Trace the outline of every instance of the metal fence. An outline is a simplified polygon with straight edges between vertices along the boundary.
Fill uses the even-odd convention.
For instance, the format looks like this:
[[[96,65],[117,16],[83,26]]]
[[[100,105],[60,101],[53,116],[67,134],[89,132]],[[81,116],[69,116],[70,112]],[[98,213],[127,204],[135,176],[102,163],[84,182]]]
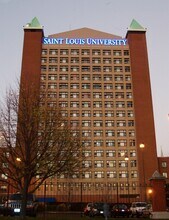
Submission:
[[[69,204],[74,203],[100,202],[118,203],[121,202],[126,203],[130,203],[136,201],[144,201],[151,202],[151,186],[146,185],[144,186],[141,185],[137,186],[131,186],[128,184],[109,183],[105,184],[101,183],[74,182],[60,182],[54,183],[50,182],[46,182],[39,187],[39,188],[35,193],[39,202],[48,204],[57,203],[65,203]],[[16,191],[9,186],[4,187],[0,186],[0,197],[1,201],[10,194],[16,192]]]

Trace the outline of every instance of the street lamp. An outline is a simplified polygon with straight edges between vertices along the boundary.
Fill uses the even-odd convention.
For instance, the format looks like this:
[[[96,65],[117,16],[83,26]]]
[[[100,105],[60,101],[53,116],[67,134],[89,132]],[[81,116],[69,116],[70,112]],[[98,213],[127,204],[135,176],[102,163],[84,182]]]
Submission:
[[[144,186],[145,196],[145,200],[146,198],[146,185],[145,174],[145,170],[144,157],[144,152],[145,144],[144,143],[140,143],[139,147],[140,147],[142,154],[142,168],[143,178],[144,184],[143,188]]]
[[[127,170],[127,185],[128,189],[127,187],[128,191],[128,202],[130,203],[129,189],[129,168],[128,170],[129,164],[129,158],[127,155],[125,158]]]

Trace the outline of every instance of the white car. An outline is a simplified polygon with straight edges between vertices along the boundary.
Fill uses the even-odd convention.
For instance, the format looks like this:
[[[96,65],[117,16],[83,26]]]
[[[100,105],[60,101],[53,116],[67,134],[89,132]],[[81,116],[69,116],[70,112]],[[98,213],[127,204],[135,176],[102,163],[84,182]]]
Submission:
[[[135,216],[137,216],[138,217],[143,215],[143,210],[147,207],[147,203],[145,202],[133,202],[130,208],[132,214],[130,215]]]

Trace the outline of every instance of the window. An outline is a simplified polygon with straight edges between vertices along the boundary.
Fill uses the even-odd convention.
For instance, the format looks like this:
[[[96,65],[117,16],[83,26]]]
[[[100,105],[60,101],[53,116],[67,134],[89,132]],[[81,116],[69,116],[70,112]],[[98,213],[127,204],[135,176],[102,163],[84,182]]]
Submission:
[[[82,84],[82,89],[90,89],[90,84]]]
[[[125,111],[117,111],[116,113],[116,117],[125,117]]]
[[[66,92],[60,92],[59,94],[59,98],[68,98],[68,93]]]
[[[108,168],[109,167],[116,167],[116,161],[114,160],[107,160],[106,164]]]
[[[112,108],[113,106],[113,102],[109,102],[107,101],[104,103],[106,109],[107,108]]]
[[[79,102],[70,102],[70,107],[75,107],[75,108],[79,107]]]
[[[93,58],[92,61],[92,63],[101,63],[101,59],[99,58]]]
[[[93,84],[93,89],[101,89],[102,88],[101,84]]]
[[[102,127],[103,126],[103,122],[101,121],[94,121],[94,127]]]
[[[59,75],[59,80],[68,80],[68,75],[67,74],[65,75]]]
[[[94,167],[96,168],[100,168],[104,166],[104,165],[103,161],[94,161]]]
[[[59,106],[63,108],[66,107],[68,107],[68,102],[62,102],[64,101],[60,102],[59,101]]]
[[[68,66],[60,66],[60,71],[63,72],[68,72]]]
[[[136,141],[134,139],[130,139],[129,142],[129,146],[136,146]]]
[[[60,59],[60,63],[68,63],[68,58],[64,57],[61,57]]]
[[[89,140],[84,140],[86,141],[82,141],[83,146],[86,147],[90,147],[91,145],[91,141]]]
[[[82,66],[81,71],[84,72],[89,72],[90,70],[90,66]]]
[[[71,49],[71,55],[79,55],[79,50],[77,49]]]
[[[103,58],[103,63],[106,64],[111,64],[111,58]]]
[[[47,59],[46,58],[42,58],[41,61],[41,63],[46,63],[47,61]]]
[[[70,113],[70,117],[79,117],[79,111],[71,111]]]
[[[100,55],[100,50],[92,50],[92,55]]]
[[[129,50],[124,50],[124,56],[129,56]]]
[[[166,162],[162,162],[161,165],[163,168],[167,167],[167,163]]]
[[[49,52],[50,55],[57,55],[58,54],[58,50],[56,49],[50,49]]]
[[[138,177],[137,171],[131,171],[131,177],[133,178],[137,178],[137,175]]]
[[[114,50],[113,53],[114,56],[121,56],[122,54],[121,50]]]
[[[119,130],[118,129],[117,134],[118,137],[122,137],[126,136],[126,130]]]
[[[114,72],[122,72],[123,69],[122,66],[115,66],[114,68]]]
[[[92,155],[91,152],[92,151],[83,151],[82,155],[83,153],[83,156],[88,157],[90,157]]]
[[[93,72],[101,72],[101,66],[93,66],[92,69]]]
[[[104,172],[102,171],[98,172],[94,172],[94,177],[97,178],[104,178]]]
[[[115,140],[106,140],[106,147],[114,147],[115,145]]]
[[[79,125],[79,121],[71,121],[71,126],[74,127],[78,127]]]
[[[106,157],[115,157],[116,156],[116,152],[115,151],[107,150],[106,153]]]
[[[114,125],[114,121],[108,120],[106,120],[105,123],[105,127],[113,127]]]
[[[42,49],[42,55],[47,55],[47,50],[46,49]]]
[[[82,111],[82,117],[90,117],[91,115],[90,111]]]
[[[93,102],[93,106],[94,108],[98,108],[102,107],[102,102]]]
[[[88,57],[83,57],[81,61],[83,63],[90,63],[90,58]],[[89,66],[89,68],[90,68],[90,67]]]
[[[91,161],[83,161],[82,163],[82,167],[86,167],[87,168],[92,166],[92,165]]]
[[[78,72],[79,71],[79,67],[77,66],[71,66],[71,72]]]
[[[136,150],[131,150],[130,153],[130,157],[136,157]]]
[[[79,93],[77,92],[71,92],[70,95],[71,98],[79,98]]]
[[[108,67],[104,66],[103,68],[103,72],[112,72],[112,67]]]
[[[105,111],[105,117],[113,117],[114,116],[114,112],[112,111]]]
[[[125,72],[130,72],[130,66],[125,66]]]
[[[103,135],[103,131],[101,130],[95,130],[94,133],[94,137],[102,137]]]
[[[57,84],[55,83],[49,83],[48,85],[48,89],[56,89],[57,88]]]
[[[114,64],[122,64],[122,59],[120,58],[114,58]]]
[[[124,108],[125,106],[125,102],[118,102],[117,100],[116,104],[116,108]]]
[[[113,98],[113,93],[111,92],[105,92],[104,95],[105,100],[106,99]]]
[[[131,92],[127,92],[126,95],[127,100],[128,99],[132,99],[132,93]]]
[[[82,121],[82,127],[90,127],[91,125],[91,121]]]
[[[92,176],[91,172],[86,172],[82,173],[82,178],[83,178],[87,179],[92,177]]]
[[[127,107],[129,108],[133,107],[133,102],[131,101],[127,101]]]
[[[94,151],[94,156],[97,157],[103,157],[103,151],[99,150],[98,151]]]
[[[102,94],[100,93],[93,93],[93,98],[102,98]]]
[[[119,178],[127,178],[127,171],[119,171]]]
[[[94,117],[102,117],[102,111],[94,111],[93,114]]]
[[[93,80],[100,81],[101,79],[101,75],[93,75]]]
[[[115,94],[115,98],[118,99],[123,99],[124,97],[124,92],[116,92]]]
[[[53,81],[53,80],[57,80],[57,75],[55,74],[49,74],[48,76],[48,80]]]
[[[117,176],[117,175],[116,171],[109,171],[111,172],[107,172],[107,178],[116,178]]]
[[[90,94],[92,93],[82,93],[82,98],[90,98]]]
[[[163,172],[162,175],[163,177],[168,178],[167,172]]]
[[[115,75],[114,79],[115,77],[115,81],[123,81],[123,76],[121,75]]]
[[[111,84],[104,84],[104,89],[111,90],[109,89],[113,89],[113,85]]]
[[[68,49],[61,49],[60,51],[60,55],[68,55]]]
[[[117,145],[118,147],[122,147],[127,146],[127,140],[122,140],[124,139],[120,140],[122,139],[118,140],[117,141]]]
[[[79,64],[79,58],[72,57],[71,59],[71,63],[77,64],[78,62]]]
[[[125,81],[131,81],[131,76],[130,75],[126,75],[125,77]]]
[[[76,83],[72,84],[74,83],[70,84],[70,88],[73,89],[79,89],[79,84],[74,84]]]
[[[115,136],[115,134],[114,130],[106,130],[105,134],[106,132],[106,137],[111,137]]]
[[[86,108],[90,107],[90,102],[82,102],[82,108]]]
[[[82,74],[82,80],[90,80],[90,75],[86,75]]]
[[[88,49],[82,49],[82,55],[90,55],[90,50]]]
[[[60,83],[59,85],[59,89],[68,89],[68,84],[66,83]]]
[[[117,120],[117,127],[125,127],[126,125],[126,121],[122,120]]]
[[[82,137],[91,137],[91,131],[82,131]]]
[[[111,50],[103,50],[103,55],[107,55],[105,56],[110,55],[111,55]]]
[[[57,58],[53,57],[50,57],[49,59],[49,63],[57,63]]]
[[[124,85],[122,83],[120,84],[121,83],[117,84],[116,82],[115,87],[116,90],[120,90],[124,89]]]
[[[94,147],[99,147],[103,146],[103,140],[98,140],[94,141]]]

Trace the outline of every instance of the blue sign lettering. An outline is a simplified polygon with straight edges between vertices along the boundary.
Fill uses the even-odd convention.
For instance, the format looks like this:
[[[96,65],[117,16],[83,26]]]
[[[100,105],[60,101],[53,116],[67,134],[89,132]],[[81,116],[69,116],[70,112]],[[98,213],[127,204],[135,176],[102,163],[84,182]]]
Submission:
[[[123,46],[127,45],[127,39],[108,39],[86,38],[82,39],[84,38],[52,38],[44,37],[43,40],[43,44],[59,44],[76,45],[85,45],[83,44],[92,45],[99,45],[116,46]]]

